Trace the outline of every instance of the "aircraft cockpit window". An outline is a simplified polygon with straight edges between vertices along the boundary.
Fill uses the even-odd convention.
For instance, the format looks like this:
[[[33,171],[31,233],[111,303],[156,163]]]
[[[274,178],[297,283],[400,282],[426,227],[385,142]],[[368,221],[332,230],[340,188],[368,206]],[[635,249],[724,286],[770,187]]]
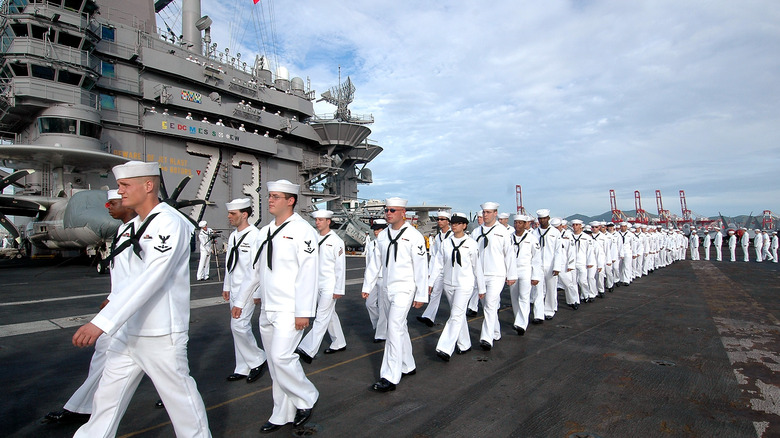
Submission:
[[[51,117],[41,117],[39,120],[39,130],[41,134],[49,134],[53,133],[60,134],[76,134],[76,120]]]
[[[29,33],[28,27],[26,23],[19,23],[17,24],[13,24],[12,23],[11,28],[16,36],[19,37],[27,37]]]
[[[101,125],[85,121],[80,121],[79,128],[79,135],[86,136],[94,138],[99,139],[101,134],[102,129]]]
[[[32,76],[38,78],[47,79],[53,81],[55,76],[55,71],[53,68],[39,65],[32,64],[31,66]]]
[[[101,38],[106,41],[114,41],[115,39],[115,29],[107,26],[101,26]]]

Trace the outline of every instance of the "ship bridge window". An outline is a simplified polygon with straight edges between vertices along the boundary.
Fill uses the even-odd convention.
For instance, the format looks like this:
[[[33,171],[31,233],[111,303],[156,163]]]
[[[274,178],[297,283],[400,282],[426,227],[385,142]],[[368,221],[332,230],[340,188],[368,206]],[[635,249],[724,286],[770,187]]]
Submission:
[[[81,45],[82,39],[81,37],[76,36],[60,31],[58,37],[58,43],[67,46],[78,49]]]
[[[11,66],[14,76],[27,76],[29,75],[28,66],[27,64],[19,63],[12,63]]]
[[[64,70],[60,70],[58,74],[58,82],[59,82],[71,85],[78,86],[82,79],[82,75],[77,73],[73,73]]]
[[[46,133],[55,134],[76,134],[76,120],[51,117],[41,117],[39,120],[39,130],[41,134],[48,134]]]
[[[22,12],[24,8],[28,3],[26,0],[11,0],[9,3],[9,12],[13,14],[16,13],[20,13]]]
[[[55,76],[55,71],[53,68],[39,65],[32,64],[31,67],[32,76],[38,78],[47,79],[53,81]]]
[[[26,23],[19,23],[17,24],[13,24],[12,23],[11,28],[16,36],[19,37],[27,37],[28,35],[28,28]]]
[[[102,26],[101,27],[101,38],[106,41],[115,41],[115,29],[104,25]]]
[[[53,29],[35,25],[31,25],[32,37],[38,39],[44,39],[45,35],[48,40],[53,40],[54,35],[55,31]]]
[[[115,65],[109,62],[103,61],[101,61],[101,74],[106,77],[107,77],[115,78],[116,77],[115,66]]]
[[[90,122],[84,121],[80,121],[79,126],[79,135],[86,136],[94,138],[99,139],[101,134],[102,129],[101,125]]]
[[[86,76],[82,84],[82,88],[86,89],[87,90],[91,90],[95,84],[94,80],[88,76]]]
[[[80,10],[82,6],[82,0],[64,0],[64,7],[71,10],[76,11],[80,11]]]
[[[102,109],[111,110],[116,110],[116,101],[115,96],[113,96],[105,94],[100,94],[100,105]]]

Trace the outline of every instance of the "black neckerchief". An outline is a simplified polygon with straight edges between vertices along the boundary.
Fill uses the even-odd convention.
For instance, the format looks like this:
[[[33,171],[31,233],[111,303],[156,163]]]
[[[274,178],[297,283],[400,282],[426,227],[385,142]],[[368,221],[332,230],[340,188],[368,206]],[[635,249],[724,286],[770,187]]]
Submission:
[[[246,233],[242,235],[240,239],[236,242],[234,236],[234,243],[230,251],[229,257],[227,262],[228,272],[232,273],[232,272],[237,264],[239,256],[239,247],[243,241],[246,236],[251,232],[247,231]]]
[[[627,232],[620,234],[622,238],[622,243],[625,244],[625,240],[627,233],[628,235],[628,230]]]
[[[579,250],[580,244],[580,239],[582,238],[583,234],[584,233],[580,233],[578,238],[576,234],[573,234],[573,236],[577,249],[578,250]]]
[[[542,234],[540,231],[540,244],[541,248],[544,248],[545,244],[545,240],[544,239],[546,235],[552,228],[553,227],[549,226],[548,227],[544,233]]]
[[[268,244],[267,255],[267,265],[270,271],[272,268],[273,243],[273,239],[286,225],[291,222],[287,221],[280,226],[272,233],[270,231],[270,226],[267,232],[267,236],[266,240],[262,243],[254,259],[253,264],[253,268],[254,268],[265,245]]]
[[[527,232],[525,232],[522,237],[519,241],[516,241],[516,236],[517,235],[513,234],[513,244],[517,246],[516,257],[519,257],[520,247],[520,245],[525,239],[529,233]]]
[[[318,247],[322,245],[325,240],[327,240],[328,236],[329,238],[331,234],[328,234],[318,242]]]
[[[453,268],[456,262],[460,266],[462,266],[461,261],[461,255],[459,249],[466,241],[465,237],[462,242],[459,244],[457,246],[452,238],[450,238],[451,242],[453,246],[452,259],[451,261]]]
[[[122,225],[126,225],[125,229],[120,232],[112,241],[110,246],[110,250],[109,254],[114,254],[116,250],[117,246],[117,242],[122,235],[129,230],[130,236],[134,233],[134,224],[132,220],[127,224]],[[113,268],[114,262],[113,263],[113,256],[110,262],[110,267]]]
[[[484,225],[480,227],[480,236],[477,237],[477,241],[478,243],[480,238],[484,238],[483,244],[483,248],[486,248],[488,245],[488,241],[487,237],[492,231],[496,226],[495,223],[485,234],[484,230]]]
[[[386,264],[385,262],[386,267],[388,266],[391,246],[394,250],[394,263],[397,259],[398,246],[397,242],[398,240],[407,228],[408,227],[403,227],[398,234],[394,240],[392,237],[390,231],[390,227],[387,228],[388,239],[391,239],[387,249],[386,260]]]
[[[103,263],[109,263],[124,250],[131,246],[133,247],[133,252],[142,260],[141,253],[142,249],[139,240],[148,226],[159,213],[154,213],[148,217],[135,233],[131,234],[131,236],[116,248],[107,258],[103,260]]]
[[[450,235],[451,233],[452,235],[452,231],[450,228],[444,235],[444,237],[441,237],[441,233],[439,233],[440,244],[441,243],[443,243],[443,240],[447,239]]]

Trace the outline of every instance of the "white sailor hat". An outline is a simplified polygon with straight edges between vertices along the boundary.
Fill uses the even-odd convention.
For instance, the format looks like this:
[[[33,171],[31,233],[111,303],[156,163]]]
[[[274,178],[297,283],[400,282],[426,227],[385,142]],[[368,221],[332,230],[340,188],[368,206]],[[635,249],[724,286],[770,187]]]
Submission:
[[[232,201],[226,204],[226,208],[228,211],[233,210],[239,210],[251,207],[251,200],[248,198],[239,198]]]
[[[140,161],[130,161],[121,165],[113,166],[112,171],[116,180],[128,178],[147,176],[159,176],[160,172],[159,163],[153,162],[148,163]]]
[[[597,227],[601,225],[600,221],[591,221],[588,225],[592,227]]]
[[[480,207],[484,210],[498,210],[499,206],[499,204],[495,202],[486,202],[480,205]]]
[[[203,220],[198,223],[198,225],[201,229],[202,228],[207,226],[207,221]]]
[[[530,221],[531,218],[529,216],[522,214],[517,214],[513,216],[513,221],[522,221],[526,222]]]
[[[456,212],[452,214],[450,218],[450,222],[454,224],[460,223],[464,224],[468,224],[469,221],[467,216],[463,213],[459,212]]]
[[[592,232],[592,229],[590,225],[585,225],[583,229],[583,231],[588,232]]]
[[[510,214],[505,212],[501,212],[503,213],[499,213],[498,216],[499,219],[508,219],[510,216]]]
[[[721,228],[717,226],[715,226],[714,225],[713,230],[718,231],[720,231]]]
[[[437,217],[445,217],[448,219],[452,218],[451,217],[451,213],[449,211],[443,210],[439,210],[437,213]]]
[[[562,225],[563,221],[561,218],[555,217],[550,220],[550,225],[554,226],[552,227],[557,227],[561,225]]]
[[[401,207],[405,208],[407,206],[408,200],[400,198],[401,197],[392,197],[386,199],[385,202],[386,207]]]
[[[762,229],[756,228],[755,231],[760,232],[761,230]]]
[[[108,190],[107,193],[107,199],[110,200],[115,200],[123,198],[118,194],[118,190]]]
[[[561,225],[565,226],[568,225],[569,222],[565,219],[561,219]]]
[[[333,211],[327,210],[316,210],[311,213],[311,216],[314,218],[332,219],[333,215]]]
[[[287,180],[282,179],[277,181],[267,181],[267,187],[269,192],[278,192],[290,194],[298,195],[300,186],[291,182]]]
[[[728,234],[734,234],[735,232],[735,230],[731,229],[729,229],[728,232]]]
[[[604,224],[608,227],[612,226],[613,228],[615,225],[614,223],[610,221],[611,222],[607,222]]]
[[[619,225],[620,226],[628,226],[629,224],[627,222],[623,221],[624,222],[620,222]]]
[[[536,211],[536,214],[538,218],[549,217],[550,215],[550,210],[548,209],[540,209]]]
[[[483,212],[481,209],[477,214],[478,217],[483,217]]]
[[[583,221],[579,219],[575,219],[570,222],[573,225],[580,224],[578,225],[583,225]]]

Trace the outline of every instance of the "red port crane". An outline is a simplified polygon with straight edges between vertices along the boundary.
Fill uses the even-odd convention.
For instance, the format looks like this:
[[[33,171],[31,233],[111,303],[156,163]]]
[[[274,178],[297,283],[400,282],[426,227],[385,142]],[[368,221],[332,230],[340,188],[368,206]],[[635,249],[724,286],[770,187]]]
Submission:
[[[642,208],[641,203],[641,199],[640,192],[636,189],[634,193],[635,195],[636,221],[638,223],[645,224],[649,224],[649,217],[646,211]]]
[[[523,205],[522,194],[521,185],[516,185],[516,198],[517,210],[517,214],[520,214],[527,215],[527,213]]]
[[[609,190],[610,198],[610,202],[612,214],[612,221],[617,224],[617,223],[622,222],[627,220],[626,216],[621,210],[617,208],[615,191],[612,189]]]
[[[762,230],[773,230],[774,228],[774,224],[772,214],[773,213],[769,210],[763,210]]]
[[[663,207],[662,196],[660,190],[656,190],[656,198],[658,214],[659,217],[658,222],[661,224],[666,224],[670,223],[672,219],[669,210],[665,210]]]
[[[687,204],[684,189],[679,191],[680,198],[682,218],[679,222],[686,223],[692,223],[692,211],[687,208]]]

